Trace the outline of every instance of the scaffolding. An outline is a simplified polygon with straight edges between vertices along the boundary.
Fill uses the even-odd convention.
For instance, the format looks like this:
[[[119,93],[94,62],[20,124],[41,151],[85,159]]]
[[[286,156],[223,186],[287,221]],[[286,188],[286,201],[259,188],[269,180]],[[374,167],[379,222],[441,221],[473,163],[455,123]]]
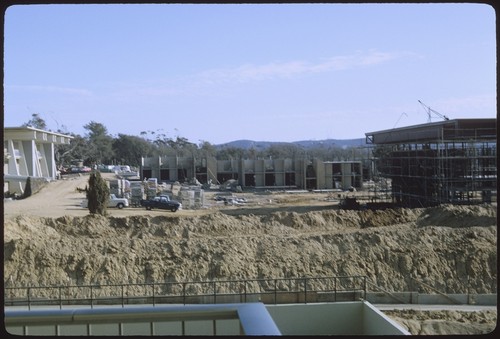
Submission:
[[[496,199],[497,176],[496,169],[496,119],[456,119],[370,133],[366,133],[367,144],[373,144],[373,158],[374,166],[379,176],[390,180],[392,185],[391,191],[393,202],[406,206],[413,207],[433,206],[445,203],[460,204],[489,203]]]

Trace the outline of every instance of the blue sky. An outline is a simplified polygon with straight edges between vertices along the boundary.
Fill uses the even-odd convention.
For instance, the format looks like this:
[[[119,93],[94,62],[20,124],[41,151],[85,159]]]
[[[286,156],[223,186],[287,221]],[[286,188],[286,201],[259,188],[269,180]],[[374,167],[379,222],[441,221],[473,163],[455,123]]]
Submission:
[[[93,121],[103,124],[111,135],[125,134],[139,136],[142,131],[153,131],[174,138],[178,135],[198,144],[202,141],[218,144],[241,139],[260,141],[286,141],[364,138],[365,133],[429,122],[428,111],[420,102],[449,118],[496,118],[496,29],[494,8],[484,4],[309,4],[163,4],[37,5],[9,7],[5,13],[4,42],[4,126],[18,126],[29,121],[34,113],[39,114],[53,131],[63,127],[69,132],[85,135],[83,126]],[[431,121],[441,120],[437,115],[431,114]]]

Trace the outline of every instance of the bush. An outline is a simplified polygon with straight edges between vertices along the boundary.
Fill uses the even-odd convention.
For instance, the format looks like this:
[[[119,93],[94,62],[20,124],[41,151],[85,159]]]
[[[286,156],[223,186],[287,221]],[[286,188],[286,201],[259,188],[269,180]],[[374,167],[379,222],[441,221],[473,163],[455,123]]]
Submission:
[[[106,215],[109,196],[110,192],[106,181],[101,177],[100,172],[94,170],[90,175],[89,182],[89,186],[87,191],[88,207],[91,214],[95,214]]]

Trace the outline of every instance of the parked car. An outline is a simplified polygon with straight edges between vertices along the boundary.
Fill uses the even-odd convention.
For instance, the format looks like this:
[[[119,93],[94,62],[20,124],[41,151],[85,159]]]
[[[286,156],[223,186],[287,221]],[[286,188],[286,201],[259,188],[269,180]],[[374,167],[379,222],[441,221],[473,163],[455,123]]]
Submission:
[[[148,200],[142,199],[140,201],[140,205],[144,207],[148,210],[151,210],[155,208],[160,209],[164,209],[169,210],[173,212],[175,212],[180,209],[182,209],[182,205],[179,201],[171,200],[169,196],[165,195],[161,195]]]
[[[92,171],[92,169],[91,168],[87,166],[82,166],[84,167],[71,167],[70,169],[70,173],[88,173]]]
[[[114,194],[110,194],[110,196],[108,202],[108,207],[121,209],[125,207],[129,207],[129,203],[128,199],[124,198],[119,198]],[[81,203],[81,207],[86,208],[88,208],[88,199],[84,199]]]

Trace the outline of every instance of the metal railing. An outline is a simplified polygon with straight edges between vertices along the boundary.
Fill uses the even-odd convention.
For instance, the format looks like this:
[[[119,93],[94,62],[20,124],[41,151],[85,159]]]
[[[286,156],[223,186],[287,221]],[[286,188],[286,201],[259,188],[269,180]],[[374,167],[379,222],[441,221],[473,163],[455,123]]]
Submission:
[[[276,304],[345,301],[352,301],[365,298],[367,281],[365,276],[334,276],[330,277],[271,278],[265,279],[225,280],[174,282],[125,284],[109,284],[44,286],[4,287],[4,306],[27,306],[29,310],[32,306],[42,305],[54,305],[62,308],[66,305],[103,305],[156,304],[210,304],[260,302],[267,304]]]

